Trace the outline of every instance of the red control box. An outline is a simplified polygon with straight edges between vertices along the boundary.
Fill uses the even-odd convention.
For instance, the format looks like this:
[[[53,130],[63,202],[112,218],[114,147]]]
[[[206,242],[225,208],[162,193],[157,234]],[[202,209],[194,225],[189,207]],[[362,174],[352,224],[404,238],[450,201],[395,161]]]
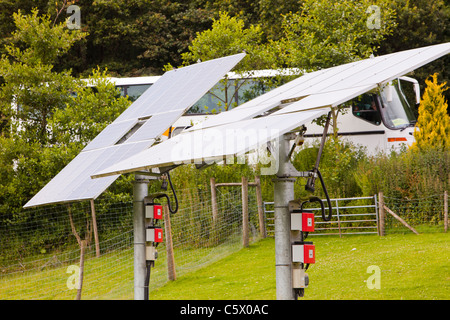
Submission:
[[[145,218],[150,219],[162,219],[163,214],[163,210],[162,205],[158,204],[149,204],[145,206]]]
[[[291,230],[301,231],[306,232],[314,232],[314,214],[309,212],[292,212],[291,215]]]
[[[162,228],[155,227],[151,227],[146,229],[146,241],[151,242],[161,243],[163,240],[163,232]]]
[[[311,264],[315,263],[315,246],[311,243],[305,243],[303,244],[296,244],[292,245],[292,261],[300,263]]]

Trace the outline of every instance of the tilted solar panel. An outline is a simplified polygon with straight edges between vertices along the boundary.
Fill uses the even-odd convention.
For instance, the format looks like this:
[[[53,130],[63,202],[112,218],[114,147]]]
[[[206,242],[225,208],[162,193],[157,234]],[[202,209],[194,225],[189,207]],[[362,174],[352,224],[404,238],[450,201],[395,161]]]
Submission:
[[[245,56],[245,53],[239,54],[203,62],[166,72],[163,76],[132,104],[112,123],[108,126],[94,139],[59,173],[32,198],[24,207],[30,207],[48,204],[94,199],[100,195],[118,176],[108,177],[96,180],[91,179],[92,174],[148,148],[187,110],[193,105]]]

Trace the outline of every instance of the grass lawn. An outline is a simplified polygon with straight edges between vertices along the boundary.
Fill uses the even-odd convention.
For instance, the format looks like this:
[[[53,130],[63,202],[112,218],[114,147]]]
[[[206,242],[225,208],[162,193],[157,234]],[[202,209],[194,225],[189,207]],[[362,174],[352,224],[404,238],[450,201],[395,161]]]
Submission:
[[[310,266],[308,271],[310,282],[303,299],[319,299],[323,300],[338,299],[355,300],[359,299],[370,300],[384,299],[395,300],[405,299],[410,300],[445,300],[450,298],[450,233],[417,234],[378,236],[347,236],[342,238],[334,237],[309,237],[316,247],[316,264]],[[244,300],[267,300],[276,299],[275,265],[275,252],[274,239],[269,238],[258,242],[209,266],[184,276],[150,292],[150,299],[155,300],[161,299],[170,300],[192,299],[219,300],[235,299]],[[380,270],[380,289],[368,289],[367,280],[373,273],[367,273],[368,266],[378,266]]]

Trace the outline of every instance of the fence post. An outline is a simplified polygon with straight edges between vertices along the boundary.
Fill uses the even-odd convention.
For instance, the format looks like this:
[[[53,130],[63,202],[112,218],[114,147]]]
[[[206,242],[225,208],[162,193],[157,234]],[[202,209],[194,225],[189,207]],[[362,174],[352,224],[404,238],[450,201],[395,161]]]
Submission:
[[[341,226],[340,220],[339,209],[338,199],[335,200],[336,204],[336,209],[338,224],[339,235],[340,239],[342,237]]]
[[[379,192],[379,202],[378,200],[379,206],[378,205],[379,211],[379,224],[380,222],[379,230],[379,234],[380,236],[384,236],[385,234],[385,218],[384,203],[383,192]]]
[[[84,274],[84,269],[85,253],[85,249],[87,245],[86,242],[86,240],[81,240],[80,243],[80,260],[79,279],[79,284],[77,290],[77,294],[75,300],[81,300],[82,289]]]
[[[176,276],[175,263],[173,247],[172,234],[171,230],[170,213],[168,207],[168,205],[164,205],[164,222],[166,238],[165,242],[166,246],[168,277],[168,281],[172,281],[176,280]]]
[[[248,247],[249,245],[249,223],[248,202],[248,181],[246,177],[242,177],[242,217],[243,239],[243,247]]]
[[[256,190],[256,196],[258,213],[259,223],[260,235],[262,238],[266,238],[267,236],[264,213],[262,194],[260,178],[259,176],[255,176]]]
[[[444,229],[446,233],[448,229],[448,192],[446,191],[444,191]]]
[[[91,198],[90,202],[92,219],[94,236],[95,242],[96,253],[96,257],[100,257],[99,236],[98,238],[97,224],[94,200],[92,199]]]
[[[211,197],[212,213],[213,222],[214,226],[217,220],[218,214],[217,198],[216,189],[215,178],[213,177],[210,178]]]

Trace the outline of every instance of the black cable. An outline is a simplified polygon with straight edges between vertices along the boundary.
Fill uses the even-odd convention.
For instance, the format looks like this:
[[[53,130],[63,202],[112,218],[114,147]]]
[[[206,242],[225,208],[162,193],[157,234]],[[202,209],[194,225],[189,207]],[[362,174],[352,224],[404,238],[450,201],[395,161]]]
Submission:
[[[169,206],[169,209],[171,213],[176,213],[178,210],[178,201],[175,190],[172,183],[169,172],[167,172],[167,174],[169,182],[174,198],[176,206],[176,208],[173,212],[170,208],[170,204]]]
[[[147,261],[146,262],[146,275],[144,287],[144,300],[149,300],[149,289],[150,277],[151,269],[153,262],[154,261],[149,260]]]
[[[172,208],[170,199],[168,195],[166,194],[161,194],[154,197],[154,199],[159,198],[165,197],[167,201],[170,213],[173,214],[177,212],[178,210],[178,201],[175,190],[172,183],[170,176],[170,175],[167,171],[166,175],[167,173],[168,180],[174,197],[175,203],[175,209]]]
[[[328,194],[324,181],[320,172],[318,168],[317,167],[317,171],[321,184],[326,197],[329,209],[329,212],[327,218],[325,215],[324,210],[322,210],[322,217],[324,221],[330,221],[332,218],[332,208],[331,201]]]
[[[330,220],[326,220],[325,213],[325,208],[323,202],[320,198],[315,196],[311,196],[306,202],[317,202],[319,203],[321,207],[321,211],[322,217],[325,221],[329,221]],[[301,204],[301,210],[303,210],[303,205],[305,202]]]

